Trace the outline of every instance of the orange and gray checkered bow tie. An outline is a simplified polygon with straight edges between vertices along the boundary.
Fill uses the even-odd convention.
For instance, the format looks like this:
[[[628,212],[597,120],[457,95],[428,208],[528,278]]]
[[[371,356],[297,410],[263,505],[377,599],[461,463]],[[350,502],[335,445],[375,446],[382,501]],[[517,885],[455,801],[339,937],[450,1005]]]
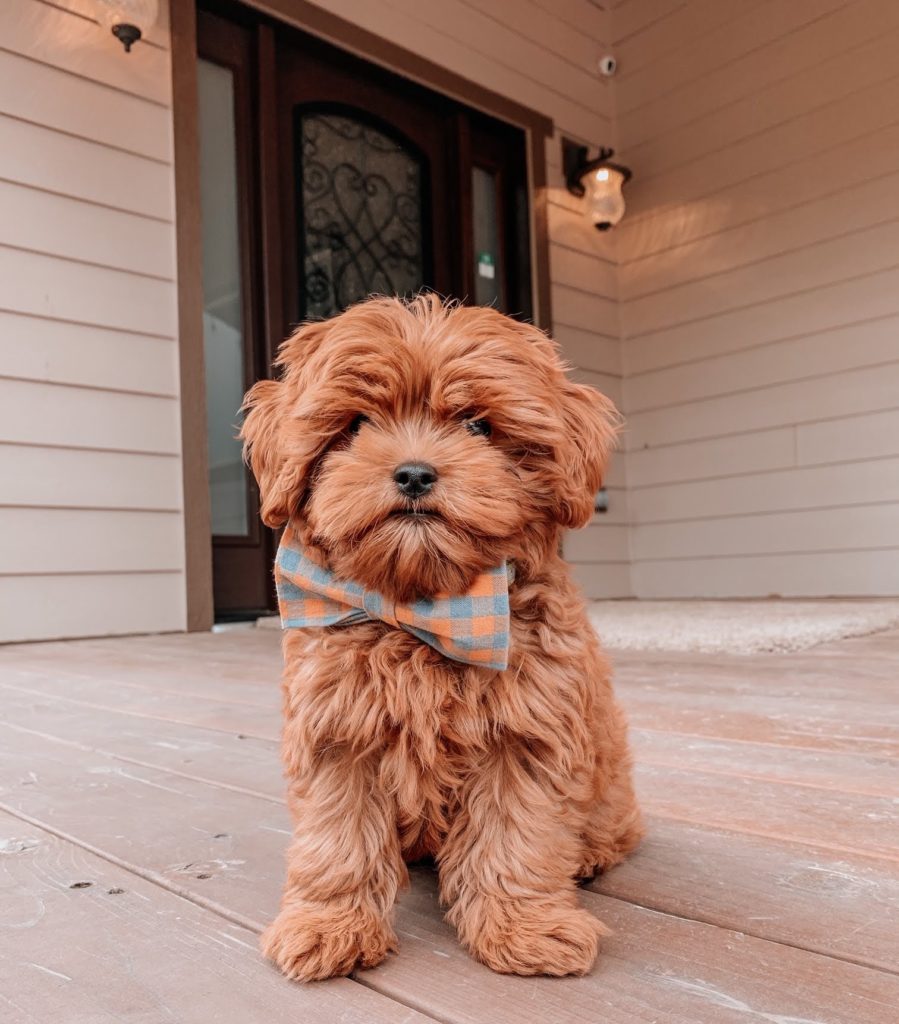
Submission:
[[[316,563],[304,551],[292,527],[289,523],[281,540],[275,564],[275,574],[282,628],[305,628],[344,625],[371,620],[378,620],[406,630],[448,657],[464,663],[500,671],[508,667],[510,638],[509,594],[510,570],[506,563],[480,576],[465,594],[457,596],[442,594],[408,603],[393,602],[378,592],[365,589],[357,583],[338,579],[332,571]]]

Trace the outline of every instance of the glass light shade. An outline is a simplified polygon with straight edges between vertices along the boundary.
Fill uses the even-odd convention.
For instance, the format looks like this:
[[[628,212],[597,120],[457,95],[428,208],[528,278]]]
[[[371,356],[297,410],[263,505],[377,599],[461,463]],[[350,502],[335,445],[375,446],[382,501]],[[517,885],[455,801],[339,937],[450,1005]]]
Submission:
[[[152,27],[156,20],[158,13],[158,0],[94,0],[98,22],[111,30],[122,24],[134,25],[143,35]]]
[[[623,217],[625,210],[625,203],[622,191],[626,178],[622,172],[612,166],[602,166],[588,173],[582,178],[589,215],[594,225],[601,230],[605,230],[617,224]]]

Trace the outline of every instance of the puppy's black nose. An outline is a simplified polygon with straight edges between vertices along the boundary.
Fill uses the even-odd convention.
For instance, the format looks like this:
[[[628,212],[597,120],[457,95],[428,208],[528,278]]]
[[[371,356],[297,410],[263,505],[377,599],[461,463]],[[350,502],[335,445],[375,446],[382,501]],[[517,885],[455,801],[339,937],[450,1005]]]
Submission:
[[[394,472],[393,477],[397,484],[399,491],[405,496],[411,498],[417,498],[429,492],[438,478],[437,471],[429,464],[418,462],[409,462],[398,466]]]

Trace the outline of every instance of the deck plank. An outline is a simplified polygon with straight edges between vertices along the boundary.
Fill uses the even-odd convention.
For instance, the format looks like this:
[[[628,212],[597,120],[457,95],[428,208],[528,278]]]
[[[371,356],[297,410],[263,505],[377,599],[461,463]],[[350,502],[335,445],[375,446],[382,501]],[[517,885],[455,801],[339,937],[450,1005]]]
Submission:
[[[895,700],[899,646],[899,631],[824,645],[801,653],[733,656],[680,653],[611,651],[617,690],[627,707],[633,727],[696,737],[758,743],[770,746],[899,758],[899,707]]]
[[[402,950],[383,967],[365,974],[366,984],[448,1022],[516,1022],[531,1019],[536,1004],[545,1018],[566,1023],[602,1019],[612,1024],[637,1020],[722,1022],[745,1021],[749,1012],[837,1024],[882,1024],[884,1008],[899,999],[899,977],[708,925],[663,914],[586,891],[583,900],[616,928],[594,973],[585,980],[518,979],[498,976],[468,960],[436,911],[433,874],[419,871],[397,914]],[[118,765],[99,754],[4,727],[0,744],[0,777],[11,780],[0,799],[27,814],[135,866],[205,905],[218,907],[256,929],[269,917],[277,901],[287,824],[285,809],[272,802],[143,767]]]
[[[146,757],[137,751],[147,746],[155,756],[171,733],[190,738],[189,747],[208,753],[213,771],[229,773],[238,770],[223,750],[236,750],[241,746],[268,751],[278,742],[275,730],[277,690],[269,688],[253,704],[268,709],[259,729],[265,738],[241,733],[242,743],[234,742],[245,722],[238,708],[233,718],[217,722],[230,728],[201,733],[192,727],[206,721],[191,714],[197,708],[206,712],[210,701],[220,708],[224,706],[217,683],[211,696],[209,679],[205,680],[205,703],[184,700],[202,695],[180,690],[172,684],[155,692],[168,694],[174,700],[153,702],[158,718],[127,717],[131,703],[103,686],[93,687],[87,695],[104,704],[76,703],[78,690],[61,677],[6,671],[1,684],[9,710],[15,709],[15,723],[39,729],[44,722],[65,722],[68,733],[71,721],[80,724],[74,731],[83,741],[101,745],[124,756]],[[807,786],[811,788],[889,798],[899,790],[899,764],[894,760],[867,754],[774,747],[765,744],[692,735],[659,729],[632,728],[631,732],[637,763],[654,768],[684,770]],[[281,778],[268,753],[260,755],[272,770],[271,779]],[[149,709],[139,696],[137,709],[142,715]],[[172,767],[179,767],[185,760],[180,758]],[[41,679],[50,681],[51,686],[41,685]],[[183,715],[185,722],[172,719]]]
[[[266,680],[253,658],[222,662],[222,657],[208,658],[205,667],[180,668],[168,658],[130,658],[92,655],[82,670],[73,665],[70,653],[62,666],[54,667],[63,653],[58,644],[38,645],[56,648],[53,654],[16,659],[15,668],[7,667],[3,677],[7,683],[72,699],[105,702],[118,714],[133,706],[121,692],[111,699],[112,687],[135,690],[133,710],[142,714],[180,714],[186,721],[205,725],[211,704],[222,711],[214,726],[237,729],[247,726],[248,718],[239,710],[231,720],[224,713],[231,703],[264,709],[270,713],[276,707],[280,654],[273,662],[270,656],[277,646],[268,631],[251,631],[251,637],[263,636],[263,646],[254,645],[252,654],[267,653],[263,663],[271,673]],[[812,750],[779,745],[773,752],[770,744],[741,738],[718,739],[715,735],[695,735],[666,728],[666,716],[653,719],[653,726],[640,725],[633,729],[638,756],[644,763],[707,770],[814,785],[852,793],[875,795],[899,790],[899,764],[868,754]],[[639,722],[643,713],[632,699],[631,687],[638,686],[644,694],[648,688],[627,676],[617,681],[624,701]],[[258,731],[275,738],[276,715],[269,714],[256,723]],[[79,645],[79,652],[87,653],[87,643]],[[715,683],[704,679],[701,686],[707,688]]]
[[[706,655],[697,653],[608,651],[620,691],[673,699],[685,696],[690,702],[729,698],[770,699],[789,709],[802,700],[801,709],[840,715],[847,704],[863,712],[865,705],[883,711],[899,725],[899,709],[882,705],[894,692],[899,639],[898,631],[824,646],[803,653],[747,656]],[[129,638],[125,648],[117,638],[40,644],[13,648],[13,656],[18,669],[49,669],[61,675],[79,675],[160,686],[177,680],[190,693],[194,684],[202,695],[211,680],[240,682],[234,696],[246,699],[277,682],[281,670],[280,632],[272,629],[241,629],[215,634],[167,635]]]
[[[899,792],[899,764],[896,760],[867,754],[774,747],[748,741],[720,740],[713,737],[697,737],[659,729],[631,728],[631,739],[637,762],[655,767],[697,771],[794,784],[819,789],[876,796],[891,796]]]
[[[97,680],[86,677],[55,677],[48,673],[5,671],[2,675],[4,688],[53,698],[73,708],[91,709],[100,712],[108,710],[134,718],[191,726],[217,732],[245,735],[276,742],[280,733],[280,713],[274,689],[268,706],[235,703],[221,700],[213,693],[204,698],[187,693],[158,692],[150,688],[119,687],[106,680]]]
[[[884,688],[879,700],[852,699],[853,683],[841,682],[846,694],[839,700],[832,696],[834,669],[820,672],[818,695],[796,688],[788,672],[782,673],[782,690],[778,693],[772,686],[768,667],[749,664],[730,668],[728,673],[685,667],[675,673],[661,665],[652,669],[621,666],[615,676],[616,688],[629,713],[633,726],[722,738],[763,742],[768,744],[899,757],[899,714],[892,696],[896,684],[877,683]]]
[[[699,739],[720,739],[802,750],[859,754],[865,756],[899,758],[899,728],[874,720],[873,710],[862,723],[837,716],[826,718],[806,714],[794,718],[784,710],[761,708],[747,699],[748,707],[728,707],[725,701],[714,707],[687,700],[646,697],[620,679],[617,687],[633,727],[672,732]],[[116,675],[92,677],[89,673],[54,672],[49,668],[5,669],[4,676],[11,684],[93,708],[113,707],[122,712],[228,732],[239,732],[256,737],[274,739],[279,735],[280,715],[270,694],[244,698],[245,688],[241,682],[224,680],[216,684],[214,674],[194,677],[193,684],[207,689],[206,693],[191,692],[190,684],[182,691],[137,684],[117,687]]]
[[[862,850],[875,856],[899,858],[892,789],[889,796],[819,788],[811,801],[807,787],[782,779],[710,772],[637,760],[637,781],[642,803],[649,813],[693,823],[827,846],[844,854]],[[119,712],[146,714],[156,711],[155,721],[171,730],[176,722],[207,726],[212,721],[219,727],[230,724],[229,740],[242,736],[259,743],[260,723],[270,719],[272,739],[276,710],[203,701],[193,695],[157,694],[141,689],[103,695],[100,682],[80,687],[77,691],[105,704],[79,702],[58,692],[60,687],[51,680],[51,686],[4,688],[8,696],[7,722],[37,729],[39,721],[56,736],[72,736],[72,717],[78,715],[82,728],[95,736],[88,744],[108,751],[110,742],[121,754],[123,738],[117,734],[128,717]],[[257,763],[241,784],[232,777],[242,760],[221,759],[207,742],[207,772],[232,774],[226,781],[217,773],[211,778],[233,785],[244,785],[276,795],[272,771]],[[147,755],[131,755],[138,760],[158,764],[158,748]],[[136,741],[154,726],[140,718]],[[239,732],[244,715],[253,722],[254,732]],[[29,699],[38,702],[29,716],[27,705]],[[895,774],[883,774],[885,787]],[[274,691],[268,698],[275,705]]]
[[[186,901],[80,847],[0,811],[0,1000],[5,1024],[44,1024],[52,1020],[98,1024],[119,1024],[123,1021],[241,1024],[251,1021],[301,1019],[312,1024],[330,1024],[336,1020],[357,1024],[424,1024],[431,1019],[347,979],[302,989],[289,985],[260,960],[254,933]]]
[[[654,701],[641,698],[619,686],[622,702],[627,710],[632,727],[672,732],[699,739],[721,739],[811,751],[855,753],[866,756],[899,758],[899,730],[894,726],[874,720],[874,713],[864,722],[853,722],[837,717],[829,719],[807,715],[794,719],[781,711],[770,711],[757,707],[742,708],[683,706],[663,698]]]
[[[125,667],[102,665],[95,670],[85,667],[54,668],[50,666],[18,667],[3,672],[6,682],[38,686],[61,695],[91,699],[109,694],[119,689],[131,693],[136,702],[152,698],[156,701],[164,697],[192,698],[192,704],[217,703],[270,710],[278,705],[280,668],[274,669],[265,687],[246,678],[251,670],[247,667],[230,665],[219,670],[213,665],[203,668],[181,668],[137,663],[130,673]]]
[[[126,673],[163,670],[171,680],[173,668],[186,675],[194,671],[227,676],[232,669],[245,672],[244,681],[258,680],[266,685],[279,676],[281,663],[280,635],[277,630],[241,628],[215,633],[167,634],[128,637],[124,646],[120,638],[102,638],[71,641],[57,641],[10,648],[10,657],[21,667],[51,667],[55,670],[86,668],[92,673],[108,668]]]
[[[677,733],[698,739],[721,739],[776,747],[899,759],[899,709],[893,699],[899,641],[874,637],[820,648],[821,653],[735,657],[648,653],[613,652],[617,689],[635,727]],[[113,684],[133,691],[133,713],[158,714],[167,697],[194,697],[179,706],[180,720],[219,729],[242,728],[230,705],[267,707],[281,670],[278,631],[245,629],[196,639],[175,636],[128,639],[136,647],[128,654],[111,639],[68,644],[38,645],[17,655],[17,673],[24,672],[27,684],[78,699],[100,703]],[[261,712],[241,718],[243,730],[252,735],[277,736],[277,720]],[[841,654],[845,647],[864,652],[867,644],[874,651],[871,659]]]
[[[643,764],[637,762],[635,775],[639,800],[647,811],[688,822],[826,847],[841,852],[882,857],[899,861],[899,818],[894,797],[865,795],[805,787],[783,782]]]
[[[785,670],[789,673],[804,666],[830,664],[836,666],[841,663],[853,677],[858,673],[862,675],[878,671],[877,661],[887,662],[879,668],[889,672],[889,665],[894,664],[899,643],[899,627],[891,627],[879,632],[815,645],[798,652],[768,652],[751,655],[678,651],[647,651],[618,649],[612,652],[616,663],[621,666],[626,665],[714,664],[726,667],[743,664],[749,665],[760,664]],[[596,616],[595,625],[602,640],[602,617]]]
[[[743,835],[652,817],[647,836],[638,853],[613,870],[589,883],[589,889],[654,909],[899,973],[899,865],[893,862],[841,854],[810,845],[788,843],[767,837]]]

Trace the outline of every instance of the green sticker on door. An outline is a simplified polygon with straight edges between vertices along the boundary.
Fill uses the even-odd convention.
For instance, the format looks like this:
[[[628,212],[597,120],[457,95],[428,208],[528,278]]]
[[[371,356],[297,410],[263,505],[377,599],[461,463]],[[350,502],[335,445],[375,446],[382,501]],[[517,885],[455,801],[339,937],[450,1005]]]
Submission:
[[[488,252],[481,252],[478,256],[477,267],[478,265],[478,275],[483,278],[494,279],[496,275],[496,270],[494,258],[492,254]]]

